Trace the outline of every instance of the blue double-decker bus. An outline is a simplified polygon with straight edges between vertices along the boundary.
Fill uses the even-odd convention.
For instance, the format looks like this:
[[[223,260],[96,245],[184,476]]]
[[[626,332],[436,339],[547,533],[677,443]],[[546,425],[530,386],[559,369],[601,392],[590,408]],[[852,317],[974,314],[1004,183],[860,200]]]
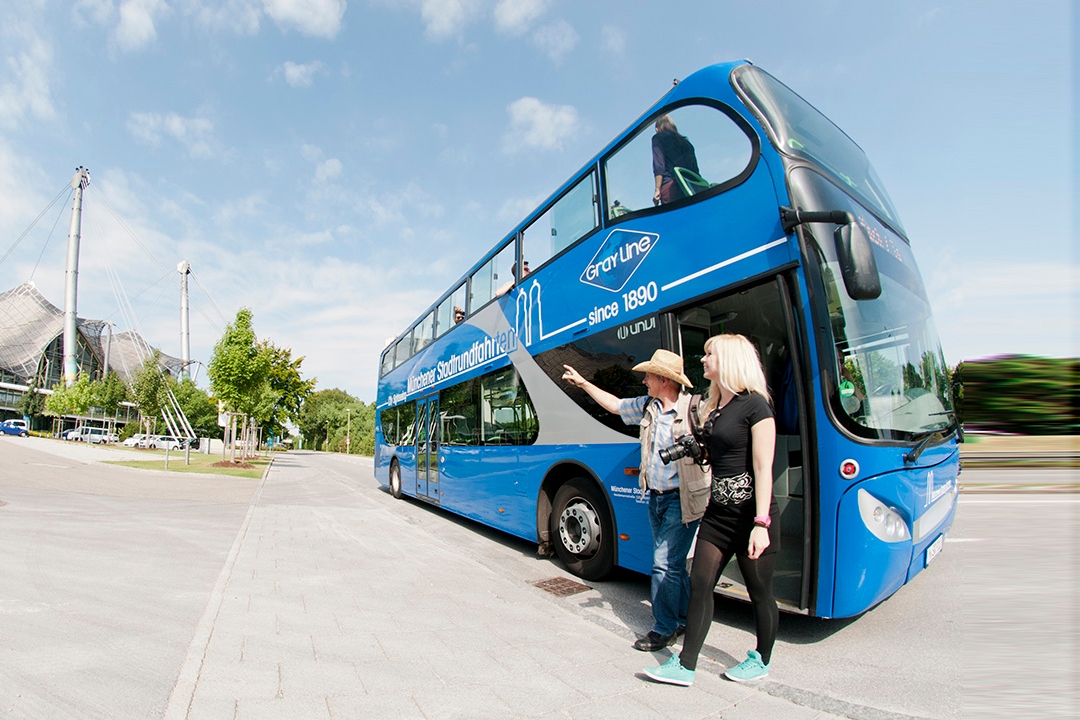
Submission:
[[[706,390],[700,360],[708,336],[740,332],[755,344],[763,361],[778,420],[774,491],[781,510],[782,544],[774,586],[784,609],[824,617],[853,616],[883,601],[927,566],[939,554],[956,509],[960,430],[952,408],[946,368],[925,289],[901,220],[861,148],[789,87],[746,62],[710,66],[677,84],[500,241],[382,352],[374,472],[396,498],[406,494],[539,544],[583,579],[600,579],[616,565],[648,574],[651,567],[651,536],[638,479],[638,434],[560,378],[570,364],[598,386],[622,397],[644,394],[640,374],[630,370],[660,347],[680,353],[697,392]],[[661,199],[652,161],[658,121],[691,141],[693,158],[671,169]],[[746,596],[734,562],[717,587],[721,593]]]

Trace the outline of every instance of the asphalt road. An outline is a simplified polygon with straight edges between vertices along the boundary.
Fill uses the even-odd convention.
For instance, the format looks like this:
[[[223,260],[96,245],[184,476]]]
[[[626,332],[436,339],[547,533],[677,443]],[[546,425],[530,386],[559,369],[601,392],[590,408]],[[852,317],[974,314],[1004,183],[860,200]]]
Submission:
[[[251,506],[258,481],[137,471],[95,462],[108,451],[34,439],[5,438],[0,444],[0,660],[0,717],[89,717],[80,709],[108,707],[113,717],[163,718],[193,641],[193,635]],[[759,691],[807,709],[806,717],[915,718],[1077,717],[1080,713],[1077,685],[1077,558],[1080,497],[1074,493],[961,494],[961,511],[940,557],[908,586],[861,617],[837,622],[783,614],[772,676]],[[528,583],[565,574],[556,562],[535,557],[535,545],[509,537],[411,500],[393,501],[373,480],[369,458],[292,453],[289,464],[350,479],[349,492],[431,536],[468,551],[471,561],[501,577]],[[623,639],[627,645],[649,626],[648,578],[625,572],[582,593],[549,600]],[[715,622],[702,655],[725,665],[736,661],[754,641],[748,606],[718,597]],[[341,487],[331,492],[314,489],[288,501],[331,514],[341,505]],[[964,471],[963,482],[975,484],[1024,484],[1024,471]],[[1041,485],[1068,484],[1073,472],[1042,470]]]

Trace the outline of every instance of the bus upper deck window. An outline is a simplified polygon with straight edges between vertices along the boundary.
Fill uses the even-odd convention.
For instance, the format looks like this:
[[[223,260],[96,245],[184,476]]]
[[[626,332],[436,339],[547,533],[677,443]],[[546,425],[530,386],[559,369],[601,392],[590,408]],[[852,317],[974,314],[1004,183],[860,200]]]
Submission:
[[[614,220],[644,209],[679,203],[739,181],[749,168],[754,156],[754,145],[747,133],[731,116],[716,107],[703,105],[686,105],[655,116],[605,161],[605,178],[608,220]]]

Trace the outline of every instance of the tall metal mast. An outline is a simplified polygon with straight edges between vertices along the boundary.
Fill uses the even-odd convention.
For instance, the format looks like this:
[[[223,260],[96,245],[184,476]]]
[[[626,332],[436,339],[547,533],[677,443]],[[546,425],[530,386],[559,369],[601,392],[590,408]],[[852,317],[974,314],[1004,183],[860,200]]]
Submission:
[[[83,190],[89,185],[90,180],[89,171],[80,166],[76,171],[71,180],[74,196],[69,231],[66,274],[64,334],[63,335],[63,357],[65,385],[70,387],[76,382],[78,373],[76,321],[79,249],[80,244],[82,201]]]
[[[187,277],[191,270],[189,262],[185,260],[178,264],[177,269],[181,276],[181,379],[189,378],[190,350],[189,307],[188,286]]]

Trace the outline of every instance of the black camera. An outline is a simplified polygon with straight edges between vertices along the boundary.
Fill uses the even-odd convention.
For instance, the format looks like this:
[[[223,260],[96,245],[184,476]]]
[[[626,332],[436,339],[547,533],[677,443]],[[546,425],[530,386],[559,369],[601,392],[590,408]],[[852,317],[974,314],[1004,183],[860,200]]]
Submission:
[[[675,443],[670,447],[658,450],[659,456],[662,462],[667,465],[676,460],[689,456],[696,462],[701,460],[704,455],[704,450],[695,437],[691,434],[685,434],[675,439]]]

